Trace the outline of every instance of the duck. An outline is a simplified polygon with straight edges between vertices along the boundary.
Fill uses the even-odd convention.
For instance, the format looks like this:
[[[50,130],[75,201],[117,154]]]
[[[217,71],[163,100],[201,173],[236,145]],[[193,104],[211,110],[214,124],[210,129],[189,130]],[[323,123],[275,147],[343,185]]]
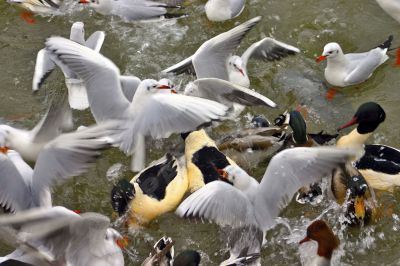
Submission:
[[[340,242],[337,236],[333,232],[326,222],[322,220],[314,220],[307,228],[306,237],[298,243],[301,244],[311,241],[317,241],[318,245],[317,255],[310,264],[306,265],[315,266],[327,266],[331,265],[331,260],[333,252],[339,247]]]
[[[367,52],[361,53],[356,53],[344,54],[339,44],[335,42],[332,42],[325,45],[322,55],[317,58],[317,63],[327,59],[327,65],[324,73],[326,81],[334,86],[340,87],[344,87],[361,83],[365,81],[372,76],[373,72],[381,65],[388,60],[387,53],[393,40],[393,36],[391,34],[387,40],[377,47]]]
[[[23,159],[29,162],[35,162],[37,159],[41,150],[45,145],[65,131],[71,130],[73,126],[72,117],[72,113],[67,101],[65,95],[61,95],[61,96],[52,100],[45,114],[37,124],[31,130],[16,128],[10,125],[5,125],[7,124],[0,125],[0,149],[9,149],[17,151],[21,155]]]
[[[376,0],[376,1],[382,9],[394,19],[398,22],[400,23],[400,4],[398,1],[394,0]]]
[[[111,0],[79,0],[79,3],[87,5],[92,8],[98,13],[104,15],[114,15],[119,17],[126,21],[147,20],[153,19],[170,18],[178,18],[187,15],[185,14],[179,14],[169,13],[167,9],[175,9],[181,7],[177,5],[170,5],[165,3],[152,1],[142,0],[131,1],[129,0],[121,0],[117,1]]]
[[[228,20],[236,17],[240,15],[244,9],[245,7],[245,0],[208,0],[205,6],[205,11],[207,18],[211,21],[219,22]]]
[[[214,140],[210,138],[204,129],[181,134],[185,142],[185,148],[184,155],[186,163],[187,175],[189,183],[189,190],[191,193],[201,188],[206,184],[216,180],[227,180],[223,176],[223,169],[229,165],[236,165],[235,161],[234,161],[219,150]]]
[[[178,158],[168,153],[166,155],[152,163],[132,178],[130,183],[123,179],[114,186],[111,192],[111,200],[113,209],[120,216],[126,215],[126,225],[132,229],[137,229],[146,225],[156,218],[165,213],[173,211],[179,205],[188,189],[189,182],[187,176],[185,162],[182,158]]]
[[[32,90],[34,93],[38,91],[44,82],[56,67],[56,65],[61,69],[65,77],[65,81],[68,91],[68,96],[70,107],[77,110],[83,110],[89,107],[88,98],[85,86],[82,80],[81,80],[65,65],[57,58],[53,56],[50,51],[44,48],[38,52],[36,61],[32,84]],[[84,22],[74,22],[71,27],[70,34],[70,40],[71,40],[87,47],[99,53],[105,38],[105,33],[102,31],[97,31],[92,34],[85,40]]]
[[[230,165],[223,169],[226,173],[226,177],[233,185],[218,180],[209,183],[186,198],[179,206],[175,212],[181,218],[198,218],[212,221],[221,227],[233,230],[239,230],[237,239],[230,244],[230,258],[222,263],[228,263],[238,257],[246,247],[248,253],[260,253],[261,246],[266,232],[276,224],[275,218],[279,215],[280,210],[285,207],[298,189],[303,186],[317,181],[340,165],[359,153],[355,150],[330,147],[296,147],[279,152],[271,160],[260,183],[238,166]],[[259,259],[249,265],[260,265]]]

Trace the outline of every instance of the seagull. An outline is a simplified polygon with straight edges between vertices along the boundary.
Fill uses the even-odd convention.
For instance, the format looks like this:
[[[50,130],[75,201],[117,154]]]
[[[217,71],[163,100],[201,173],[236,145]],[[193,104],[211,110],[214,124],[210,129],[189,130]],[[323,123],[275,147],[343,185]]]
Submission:
[[[334,42],[325,45],[322,55],[317,58],[317,63],[327,59],[327,65],[325,69],[325,77],[328,82],[334,86],[343,87],[362,83],[372,76],[374,70],[382,64],[389,58],[386,54],[391,45],[393,38],[392,34],[386,41],[377,47],[367,52],[361,53],[356,53],[344,54],[339,44]]]
[[[57,99],[53,99],[46,113],[34,128],[30,130],[20,129],[4,124],[0,126],[0,149],[11,149],[15,150],[26,160],[30,162],[35,162],[42,147],[62,133],[61,132],[71,129],[73,126],[71,109],[69,107],[65,96],[62,96]]]
[[[0,155],[0,176],[2,185],[0,189],[0,204],[13,212],[17,212],[37,207],[52,207],[50,189],[53,185],[58,184],[73,176],[79,175],[87,171],[88,167],[94,162],[100,154],[100,151],[111,146],[106,137],[116,132],[115,123],[109,122],[102,125],[90,127],[76,132],[61,135],[56,138],[44,146],[40,153],[37,161],[33,170],[29,167],[15,151],[3,151]]]
[[[89,107],[85,85],[70,69],[55,57],[45,48],[38,51],[32,85],[33,92],[38,91],[40,87],[57,65],[62,71],[65,77],[65,82],[68,89],[68,95],[71,108],[79,110],[83,110]],[[71,28],[70,39],[71,40],[87,47],[97,52],[99,52],[104,41],[105,35],[104,31],[95,31],[85,42],[84,35],[85,37],[84,24],[81,22],[74,22]]]
[[[398,22],[400,23],[400,2],[396,0],[376,0],[376,1],[383,10],[387,13],[394,19]]]
[[[41,263],[36,265],[86,265],[90,266],[99,265],[103,265],[124,266],[124,260],[121,248],[125,247],[127,243],[120,233],[110,227],[110,222],[109,218],[97,213],[86,213],[79,215],[74,212],[63,207],[58,206],[50,208],[37,208],[11,215],[4,215],[0,217],[0,231],[7,226],[15,228],[19,228],[16,234],[18,246],[16,250],[2,259],[12,259],[28,263],[32,263],[32,259],[38,260],[40,257],[43,262],[47,262],[48,264]]]
[[[7,0],[8,3],[17,5],[34,13],[49,14],[55,14],[59,13],[59,10],[61,2],[58,0]]]
[[[223,227],[229,227],[236,231],[238,237],[231,247],[231,257],[224,264],[238,257],[242,250],[246,248],[248,253],[259,253],[264,238],[263,234],[276,224],[274,220],[279,214],[280,210],[287,205],[295,192],[301,187],[319,180],[341,164],[358,154],[350,149],[343,149],[323,147],[309,148],[300,147],[285,150],[279,153],[272,158],[260,183],[238,166],[228,166],[223,169],[227,174],[227,178],[234,186],[221,181],[210,182],[192,194],[182,202],[175,212],[178,216],[186,218],[200,218],[212,221]]]
[[[289,55],[293,55],[300,52],[298,48],[267,37],[253,44],[240,56],[233,54],[246,34],[261,20],[261,17],[256,17],[228,31],[218,35],[203,43],[193,55],[177,64],[162,71],[164,73],[173,73],[177,74],[193,71],[192,67],[198,79],[207,78],[217,78],[232,82],[237,85],[248,88],[250,84],[247,72],[247,62],[252,58],[268,61],[274,61],[279,60]]]
[[[214,120],[222,120],[226,114],[227,107],[219,103],[210,100],[178,94],[168,86],[151,79],[142,80],[138,86],[131,102],[123,95],[120,82],[120,72],[118,68],[112,61],[88,48],[61,37],[52,37],[47,40],[46,47],[59,57],[61,61],[72,69],[78,76],[84,80],[87,88],[89,102],[92,113],[97,123],[107,120],[119,119],[129,126],[117,139],[121,150],[130,155],[135,154],[130,168],[137,172],[144,168],[145,158],[145,136],[150,136],[155,139],[166,138],[173,133],[179,133],[191,131]]]
[[[244,9],[245,7],[245,0],[208,0],[205,6],[205,10],[207,18],[211,21],[215,21],[218,22],[228,20],[236,17],[240,15]]]
[[[175,18],[185,16],[184,14],[174,14],[168,13],[167,8],[180,8],[180,6],[174,5],[170,5],[163,3],[151,1],[143,0],[121,0],[117,1],[111,0],[79,0],[79,4],[86,4],[91,7],[97,12],[103,15],[115,15],[120,17],[125,20],[129,21],[140,20],[145,20],[161,18]]]

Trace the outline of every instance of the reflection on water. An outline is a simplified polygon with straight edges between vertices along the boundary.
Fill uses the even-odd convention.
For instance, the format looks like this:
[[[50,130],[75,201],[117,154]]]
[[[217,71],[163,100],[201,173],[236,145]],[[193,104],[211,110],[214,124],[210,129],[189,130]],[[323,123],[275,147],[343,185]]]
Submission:
[[[68,37],[71,24],[79,20],[84,22],[87,34],[97,30],[104,30],[107,36],[101,53],[113,60],[121,69],[121,73],[135,75],[141,78],[160,78],[159,71],[189,56],[207,39],[257,15],[263,16],[263,20],[246,38],[238,52],[242,51],[252,43],[266,36],[271,36],[300,48],[303,54],[288,58],[276,63],[250,62],[249,69],[252,87],[278,103],[279,109],[252,108],[247,110],[250,114],[261,113],[272,119],[287,109],[302,105],[308,113],[307,120],[310,131],[319,132],[322,128],[333,134],[336,127],[350,118],[357,107],[365,101],[374,100],[383,106],[388,117],[369,141],[400,147],[399,124],[396,117],[399,112],[398,69],[393,67],[393,58],[383,65],[368,82],[345,89],[339,89],[334,99],[328,102],[325,97],[329,87],[323,80],[323,64],[316,64],[314,58],[321,53],[325,43],[335,41],[341,44],[345,52],[355,52],[367,50],[377,45],[389,35],[398,32],[399,24],[384,13],[374,1],[359,0],[347,1],[315,0],[249,0],[243,14],[234,20],[221,23],[210,23],[201,10],[205,1],[194,0],[187,1],[185,10],[189,17],[176,21],[168,21],[140,23],[125,23],[116,18],[104,17],[69,1],[64,7],[68,15],[49,17],[35,17],[36,24],[28,24],[19,17],[20,10],[10,6],[4,1],[0,1],[0,80],[2,96],[0,100],[0,121],[23,127],[33,127],[40,118],[53,94],[64,88],[64,81],[59,71],[54,72],[37,95],[31,94],[31,84],[36,53],[41,49],[46,38],[52,35],[60,35]],[[398,232],[400,228],[399,208],[396,202],[400,195],[397,189],[393,195],[386,193],[377,193],[376,197],[384,207],[380,223],[359,229],[341,227],[341,207],[334,202],[324,201],[317,206],[300,205],[294,201],[283,211],[280,223],[267,234],[267,241],[262,253],[263,265],[297,265],[308,260],[310,254],[315,254],[316,245],[311,243],[299,247],[298,242],[304,235],[308,224],[324,212],[321,218],[327,220],[341,240],[340,249],[334,253],[333,261],[335,265],[352,265],[395,264],[399,262],[397,243],[400,239]],[[180,219],[173,214],[167,214],[151,223],[148,228],[130,233],[129,265],[138,265],[148,254],[155,241],[165,234],[176,240],[176,251],[189,248],[200,250],[204,265],[216,264],[226,259],[228,255],[226,244],[217,239],[218,227],[207,223],[194,224]],[[118,150],[110,150],[101,157],[95,168],[83,177],[77,177],[54,191],[54,202],[75,210],[100,212],[111,217],[110,192],[114,181],[104,178],[109,167],[117,163],[128,165],[129,160]],[[175,136],[166,141],[152,142],[149,160],[161,157],[166,150],[172,150],[181,145],[180,138]],[[74,113],[76,125],[94,123],[89,111]],[[264,157],[262,162],[255,161],[251,167],[253,176],[261,178],[267,164]],[[211,134],[215,139],[229,128],[242,128],[248,121],[244,118]],[[177,84],[185,84],[192,77],[182,76],[173,78]],[[400,45],[400,37],[395,35],[394,47]],[[128,172],[123,172],[127,179],[134,175]],[[5,251],[8,247],[0,247]]]

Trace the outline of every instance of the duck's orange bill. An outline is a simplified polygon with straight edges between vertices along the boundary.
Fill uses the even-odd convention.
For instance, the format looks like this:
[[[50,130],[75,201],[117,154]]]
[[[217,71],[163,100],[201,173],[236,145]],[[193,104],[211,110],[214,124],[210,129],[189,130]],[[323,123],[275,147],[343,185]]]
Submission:
[[[316,58],[316,62],[318,63],[326,59],[327,57],[322,55]]]
[[[365,205],[364,198],[362,197],[356,197],[354,204],[355,214],[356,217],[361,220],[364,219],[365,215]]]
[[[129,241],[128,237],[125,236],[121,238],[116,240],[116,244],[122,249],[124,249],[128,246],[129,242]]]
[[[312,239],[307,236],[298,243],[301,244],[302,244],[306,242],[311,241],[311,240]]]
[[[6,146],[2,146],[4,147],[0,147],[0,153],[7,154],[7,153],[9,150],[10,149]]]

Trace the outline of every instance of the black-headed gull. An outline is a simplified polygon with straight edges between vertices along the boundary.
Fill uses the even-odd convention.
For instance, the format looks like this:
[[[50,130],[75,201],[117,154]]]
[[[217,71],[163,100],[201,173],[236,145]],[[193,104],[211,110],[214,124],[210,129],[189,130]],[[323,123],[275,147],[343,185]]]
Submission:
[[[125,20],[129,21],[138,20],[145,20],[161,18],[171,18],[184,16],[184,14],[178,14],[168,13],[167,8],[179,8],[180,6],[173,5],[169,5],[164,3],[157,2],[144,0],[117,0],[119,1],[111,0],[79,0],[79,3],[83,4],[87,4],[91,7],[97,12],[103,15],[115,15],[120,17]]]
[[[387,13],[398,22],[400,23],[400,2],[397,0],[376,0],[376,1],[385,12]]]
[[[317,63],[323,60],[327,60],[327,65],[325,69],[325,79],[334,86],[343,87],[361,83],[365,81],[373,74],[374,70],[382,64],[389,58],[386,54],[391,45],[394,36],[390,36],[387,40],[376,48],[364,53],[356,53],[344,54],[339,44],[334,42],[325,45],[322,55],[317,58]]]
[[[6,125],[0,125],[0,148],[5,149],[11,149],[16,150],[26,161],[35,162],[42,147],[62,133],[62,131],[72,129],[73,126],[71,109],[69,107],[65,94],[58,99],[54,99],[46,113],[33,129],[29,130],[21,129]]]
[[[51,55],[49,51],[44,48],[38,52],[32,84],[32,89],[35,93],[51,73],[57,65],[62,71],[65,77],[65,83],[68,89],[68,95],[70,106],[74,109],[83,110],[89,107],[85,85],[70,69],[55,57]],[[97,52],[99,52],[104,41],[105,35],[104,31],[95,31],[85,42],[85,37],[84,24],[81,22],[75,22],[71,27],[70,36],[70,40],[74,41],[80,44],[90,48]]]
[[[73,176],[79,175],[87,171],[88,167],[94,162],[104,149],[110,147],[107,137],[115,133],[117,129],[113,128],[117,125],[110,121],[106,124],[87,128],[76,132],[61,135],[44,146],[40,153],[37,161],[33,170],[24,162],[17,152],[10,150],[0,154],[0,176],[2,185],[0,189],[0,203],[8,209],[16,212],[36,207],[52,207],[50,189],[54,184],[58,184]]]
[[[5,228],[12,232],[15,232],[16,244],[17,250],[1,259],[4,260],[12,259],[28,263],[34,263],[33,265],[72,265],[104,266],[108,265],[119,266],[124,266],[124,260],[121,248],[125,247],[127,243],[126,239],[118,232],[114,229],[110,227],[110,222],[109,218],[97,213],[84,213],[79,215],[74,212],[63,207],[53,207],[51,208],[38,208],[10,215],[4,215],[0,217],[0,233]],[[40,264],[34,262],[41,261]]]
[[[245,0],[208,0],[205,6],[205,10],[207,18],[211,21],[223,21],[231,19],[240,15],[244,9],[245,7]]]
[[[260,183],[239,167],[231,165],[223,169],[227,174],[227,179],[232,182],[233,186],[221,181],[210,182],[189,196],[178,208],[175,213],[182,217],[197,217],[212,221],[223,227],[227,226],[238,231],[238,237],[231,247],[231,256],[227,262],[237,258],[243,249],[247,248],[248,253],[259,253],[263,239],[263,234],[275,224],[275,219],[279,214],[280,210],[289,203],[294,193],[301,187],[317,181],[340,165],[356,155],[355,151],[344,149],[319,147],[317,148],[295,148],[282,151],[273,157],[268,166],[263,178]]]
[[[143,169],[145,161],[145,135],[154,138],[165,138],[174,133],[188,132],[194,130],[198,127],[214,120],[219,120],[225,116],[227,107],[219,103],[205,99],[176,94],[169,86],[150,79],[144,80],[138,86],[131,103],[123,94],[120,82],[120,72],[118,68],[112,61],[88,48],[61,37],[52,37],[47,40],[46,44],[47,48],[55,53],[59,58],[85,81],[92,113],[97,122],[112,119],[120,119],[129,121],[129,128],[119,137],[120,149],[129,154],[134,154],[132,168],[136,171]]]
[[[17,5],[34,13],[49,14],[54,14],[59,12],[59,8],[61,3],[59,0],[7,0],[8,3]]]

